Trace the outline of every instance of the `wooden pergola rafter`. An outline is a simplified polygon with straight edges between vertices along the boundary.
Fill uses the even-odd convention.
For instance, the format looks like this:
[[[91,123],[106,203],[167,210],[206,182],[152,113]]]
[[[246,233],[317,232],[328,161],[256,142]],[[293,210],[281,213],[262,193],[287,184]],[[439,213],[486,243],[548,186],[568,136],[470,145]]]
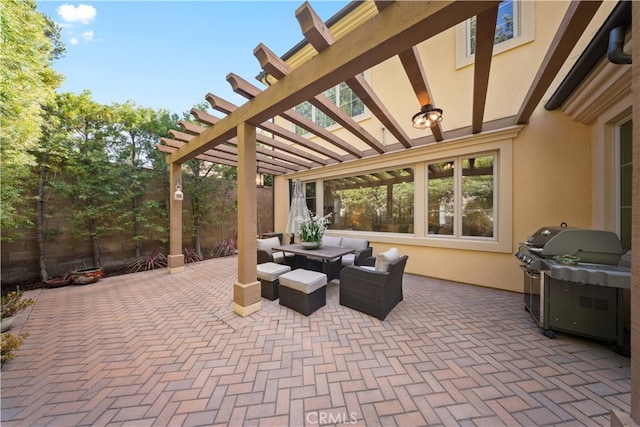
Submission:
[[[320,19],[307,2],[295,12],[305,39],[319,54],[295,70],[261,43],[253,51],[265,72],[278,82],[262,91],[233,73],[226,76],[234,91],[249,100],[239,108],[212,94],[206,96],[215,109],[230,116],[241,107],[243,113],[227,123],[235,122],[241,117],[280,139],[281,145],[272,148],[297,157],[301,156],[313,161],[305,168],[310,168],[383,154],[390,151],[446,140],[440,123],[431,128],[431,137],[409,138],[403,127],[381,101],[361,74],[371,66],[395,55],[399,58],[420,106],[430,103],[435,105],[417,44],[466,19],[477,15],[477,32],[471,125],[467,128],[448,131],[454,137],[480,132],[486,129],[484,118],[497,12],[498,1],[462,2],[437,2],[433,4],[386,1],[375,1],[379,14],[341,38],[352,40],[343,44]],[[600,1],[579,1],[572,3],[543,63],[517,115],[498,122],[500,126],[527,122],[533,110],[566,59],[571,49],[597,9]],[[363,102],[367,108],[396,139],[398,144],[384,145],[322,95],[328,87],[326,81],[336,84],[344,81]],[[197,122],[207,126],[192,132],[196,138],[175,153],[175,161],[190,156],[194,157],[204,144],[214,151],[216,146],[227,141],[219,141],[218,130],[224,127],[227,134],[233,136],[233,126],[218,126],[216,131],[209,130],[222,120],[193,108],[191,112]],[[291,108],[303,101],[308,101],[336,121],[368,148],[362,149],[337,137]],[[301,78],[305,70],[312,70],[311,63],[325,63],[338,51],[345,52],[343,45],[353,46],[358,37],[365,48],[341,55],[334,73],[311,81],[309,77]],[[307,137],[301,136],[270,121],[276,115],[308,131]],[[380,22],[387,22],[412,13],[414,17],[406,19],[407,25],[392,24],[396,29],[386,29],[375,34],[374,27],[380,29]],[[256,98],[269,101],[253,117],[250,106]],[[423,29],[413,24],[421,19],[431,21],[431,29]],[[287,80],[287,85],[279,85],[279,80]],[[366,59],[363,55],[366,49],[370,53]],[[271,94],[277,93],[278,101]]]

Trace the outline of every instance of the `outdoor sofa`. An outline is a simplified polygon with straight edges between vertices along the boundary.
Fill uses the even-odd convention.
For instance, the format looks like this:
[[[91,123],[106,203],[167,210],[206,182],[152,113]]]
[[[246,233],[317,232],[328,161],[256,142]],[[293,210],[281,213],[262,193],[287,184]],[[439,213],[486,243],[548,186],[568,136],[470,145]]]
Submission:
[[[330,236],[326,235],[322,237],[322,246],[328,246],[354,249],[354,253],[326,261],[318,258],[310,257],[306,257],[304,269],[319,271],[326,274],[328,281],[338,278],[343,267],[355,265],[360,265],[366,259],[372,256],[373,248],[369,246],[369,241],[365,239]]]

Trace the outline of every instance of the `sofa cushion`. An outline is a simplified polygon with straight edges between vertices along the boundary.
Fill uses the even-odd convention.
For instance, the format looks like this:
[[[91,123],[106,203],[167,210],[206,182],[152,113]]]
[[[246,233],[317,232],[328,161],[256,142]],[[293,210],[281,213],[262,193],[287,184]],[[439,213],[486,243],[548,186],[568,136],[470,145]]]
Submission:
[[[368,241],[364,239],[356,238],[342,238],[342,242],[341,247],[346,248],[353,249],[357,251],[358,250],[366,249],[368,246]]]
[[[389,265],[390,262],[400,258],[399,251],[395,248],[391,248],[385,252],[377,254],[376,258],[375,267],[375,271],[384,271],[384,272],[388,271]]]
[[[326,235],[322,237],[322,242],[323,246],[341,247],[343,238],[342,237],[326,236]]]
[[[266,251],[267,253],[272,254],[272,248],[281,245],[278,237],[271,237],[273,238],[261,239],[257,239],[257,249],[260,250]]]

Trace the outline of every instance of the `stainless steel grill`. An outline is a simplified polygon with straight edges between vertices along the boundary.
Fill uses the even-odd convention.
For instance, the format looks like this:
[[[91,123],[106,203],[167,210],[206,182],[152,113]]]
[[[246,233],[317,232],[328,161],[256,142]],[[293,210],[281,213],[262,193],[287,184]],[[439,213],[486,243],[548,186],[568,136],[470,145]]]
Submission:
[[[625,289],[630,289],[630,268],[619,264],[624,254],[619,237],[611,231],[571,228],[564,223],[559,226],[543,227],[528,237],[527,241],[520,244],[516,256],[521,262],[520,266],[524,274],[524,306],[549,338],[555,337],[555,331],[567,332],[615,343],[619,351],[625,352],[624,309]]]

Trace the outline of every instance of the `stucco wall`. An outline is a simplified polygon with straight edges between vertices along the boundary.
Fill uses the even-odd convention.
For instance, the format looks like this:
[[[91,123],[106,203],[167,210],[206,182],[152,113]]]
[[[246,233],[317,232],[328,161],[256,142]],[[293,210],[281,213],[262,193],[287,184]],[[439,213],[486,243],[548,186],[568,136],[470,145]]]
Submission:
[[[508,220],[501,223],[504,228],[513,224],[511,230],[500,230],[504,245],[501,249],[489,248],[483,250],[481,245],[457,248],[443,247],[442,240],[431,240],[424,234],[424,195],[416,194],[416,235],[402,236],[371,232],[330,231],[329,234],[367,238],[377,253],[394,246],[410,256],[405,270],[409,273],[522,292],[522,273],[514,256],[519,242],[523,241],[540,227],[567,222],[570,226],[589,227],[591,223],[591,159],[589,127],[573,122],[562,113],[545,111],[542,107],[532,115],[530,124],[522,128],[510,143],[505,143],[510,149],[503,150],[500,162],[508,163],[513,174],[508,178],[499,174],[498,188],[513,187],[511,192],[503,193],[497,204],[510,204]],[[331,166],[299,175],[303,181],[317,180],[319,186],[324,178],[338,176],[358,171],[402,165],[414,167],[416,172],[416,192],[425,187],[420,185],[422,165],[431,158],[450,155],[467,143],[471,152],[495,149],[494,137],[480,135],[460,141],[382,156],[374,160]],[[278,177],[275,188],[276,230],[285,231],[288,201],[288,189],[285,178]],[[505,138],[504,133],[495,133],[495,139]]]

